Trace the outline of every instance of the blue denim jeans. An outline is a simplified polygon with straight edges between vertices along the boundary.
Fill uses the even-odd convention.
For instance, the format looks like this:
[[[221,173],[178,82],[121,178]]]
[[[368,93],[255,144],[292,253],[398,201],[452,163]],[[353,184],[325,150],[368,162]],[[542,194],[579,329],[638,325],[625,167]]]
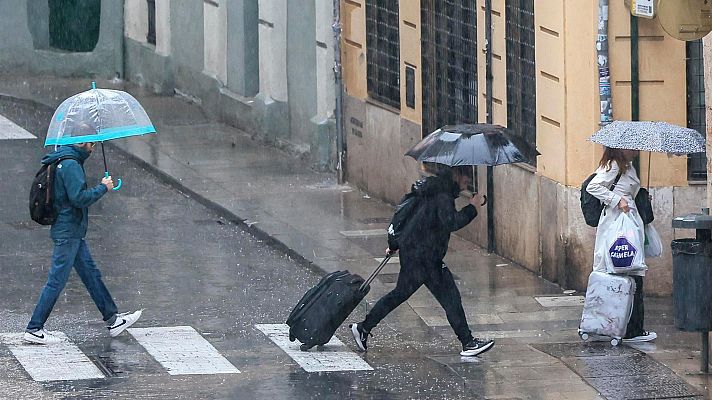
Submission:
[[[101,274],[92,258],[88,247],[84,239],[55,239],[52,263],[47,282],[42,291],[37,304],[27,328],[28,331],[35,331],[43,328],[58,298],[65,286],[73,265],[76,270],[94,302],[102,314],[104,321],[110,321],[118,313],[117,308],[108,290],[102,281]]]

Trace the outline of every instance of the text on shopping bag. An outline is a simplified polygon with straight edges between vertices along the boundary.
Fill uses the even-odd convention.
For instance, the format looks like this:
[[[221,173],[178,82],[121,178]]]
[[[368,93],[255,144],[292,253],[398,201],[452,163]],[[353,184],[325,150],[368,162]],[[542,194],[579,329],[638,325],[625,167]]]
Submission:
[[[631,266],[638,252],[638,250],[624,235],[615,240],[609,250],[610,257],[615,268],[625,268]]]

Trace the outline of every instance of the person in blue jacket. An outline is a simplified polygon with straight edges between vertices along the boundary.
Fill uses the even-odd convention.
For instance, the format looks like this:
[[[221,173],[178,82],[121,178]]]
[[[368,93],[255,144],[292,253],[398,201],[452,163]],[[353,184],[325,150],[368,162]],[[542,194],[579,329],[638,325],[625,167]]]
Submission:
[[[57,336],[45,331],[44,326],[58,298],[65,286],[72,268],[74,267],[102,315],[111,337],[115,337],[137,321],[141,314],[141,310],[130,313],[118,313],[117,307],[103,281],[99,270],[93,260],[85,239],[88,223],[88,208],[115,186],[110,176],[103,178],[100,184],[91,188],[87,187],[83,163],[93,152],[94,142],[82,144],[61,146],[41,159],[43,164],[51,164],[63,159],[57,164],[52,192],[54,209],[57,213],[57,219],[51,227],[50,235],[54,245],[51,265],[47,280],[23,337],[25,341],[45,345],[58,343],[62,340]]]

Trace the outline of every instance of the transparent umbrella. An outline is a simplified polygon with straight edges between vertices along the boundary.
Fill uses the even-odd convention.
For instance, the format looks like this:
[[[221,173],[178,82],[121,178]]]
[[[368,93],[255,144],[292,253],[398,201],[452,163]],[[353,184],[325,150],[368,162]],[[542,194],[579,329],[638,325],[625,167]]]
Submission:
[[[152,133],[156,131],[146,112],[137,100],[129,94],[123,91],[106,89],[98,89],[92,81],[92,89],[72,96],[62,102],[55,112],[49,126],[45,146],[53,146],[93,142],[101,142],[105,176],[109,176],[103,142],[115,139]],[[120,178],[114,190],[118,190],[123,185]]]

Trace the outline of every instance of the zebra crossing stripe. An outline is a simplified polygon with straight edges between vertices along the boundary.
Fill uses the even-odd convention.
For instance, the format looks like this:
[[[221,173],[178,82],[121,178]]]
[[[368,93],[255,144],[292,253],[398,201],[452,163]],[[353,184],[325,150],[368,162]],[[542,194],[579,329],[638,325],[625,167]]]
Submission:
[[[129,328],[128,332],[144,347],[149,354],[165,368],[170,375],[224,374],[240,373],[240,371],[218,352],[212,345],[190,326],[176,326],[174,327]]]
[[[24,129],[8,119],[2,115],[0,115],[0,139],[36,139],[37,137],[33,135]]]
[[[307,372],[361,371],[374,369],[367,362],[351,351],[335,336],[320,350],[315,349],[305,352],[299,349],[300,345],[299,341],[289,342],[289,327],[285,324],[258,324],[254,326],[264,333],[273,342],[284,351]]]
[[[60,343],[51,345],[41,345],[25,343],[22,339],[24,333],[0,333],[0,341],[6,345],[14,356],[34,381],[67,381],[106,378],[103,374],[79,348],[71,342],[63,332],[50,332],[56,336],[64,340]]]
[[[369,230],[358,230],[340,231],[340,234],[346,237],[360,237],[383,236],[388,235],[386,229],[373,229]]]

